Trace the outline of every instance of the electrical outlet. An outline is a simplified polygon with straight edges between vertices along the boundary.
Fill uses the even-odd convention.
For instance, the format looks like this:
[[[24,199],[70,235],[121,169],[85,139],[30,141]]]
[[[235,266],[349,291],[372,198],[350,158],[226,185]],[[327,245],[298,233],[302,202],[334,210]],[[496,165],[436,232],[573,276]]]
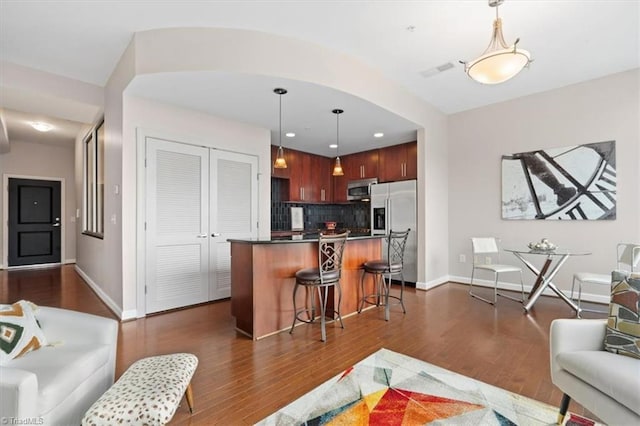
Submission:
[[[488,257],[485,257],[485,264],[490,265],[492,264],[492,258],[490,256],[486,256]]]
[[[462,263],[466,263],[466,256],[464,254],[460,254],[459,257],[459,262]]]

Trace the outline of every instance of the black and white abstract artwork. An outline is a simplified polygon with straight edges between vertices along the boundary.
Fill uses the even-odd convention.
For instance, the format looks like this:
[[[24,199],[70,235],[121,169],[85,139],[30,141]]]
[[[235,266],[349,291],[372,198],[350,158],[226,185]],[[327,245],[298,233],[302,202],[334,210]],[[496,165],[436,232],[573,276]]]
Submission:
[[[502,156],[502,219],[579,220],[614,220],[616,216],[616,181],[615,140],[558,148],[532,151]]]

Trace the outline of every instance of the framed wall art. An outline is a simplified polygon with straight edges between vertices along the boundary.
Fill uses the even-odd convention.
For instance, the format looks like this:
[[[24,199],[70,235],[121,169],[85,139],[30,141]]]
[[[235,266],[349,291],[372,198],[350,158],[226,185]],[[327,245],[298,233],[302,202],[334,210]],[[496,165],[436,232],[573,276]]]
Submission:
[[[502,219],[575,220],[614,220],[616,216],[616,181],[615,140],[557,148],[531,151],[502,156]]]

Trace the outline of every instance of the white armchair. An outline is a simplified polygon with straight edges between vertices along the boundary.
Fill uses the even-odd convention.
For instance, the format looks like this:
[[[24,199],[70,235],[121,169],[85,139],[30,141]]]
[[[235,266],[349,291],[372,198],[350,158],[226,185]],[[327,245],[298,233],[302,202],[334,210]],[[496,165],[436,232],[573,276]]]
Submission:
[[[57,308],[41,307],[35,313],[49,345],[21,356],[0,367],[0,421],[4,424],[16,424],[30,420],[33,424],[56,425],[79,425],[85,412],[114,382],[116,352],[118,329],[118,322],[112,319]]]
[[[550,364],[552,381],[564,394],[560,409],[560,421],[565,413],[572,398],[609,425],[640,425],[640,359],[612,353],[604,350],[604,340],[607,320],[592,319],[559,319],[552,321],[550,335]]]

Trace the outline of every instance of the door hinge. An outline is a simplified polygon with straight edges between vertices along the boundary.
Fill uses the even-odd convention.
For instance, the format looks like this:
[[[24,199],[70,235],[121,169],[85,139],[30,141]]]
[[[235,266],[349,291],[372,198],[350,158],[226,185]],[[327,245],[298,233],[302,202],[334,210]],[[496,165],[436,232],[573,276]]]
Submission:
[[[146,232],[147,228],[147,224],[148,223],[144,222],[144,229]]]
[[[147,165],[147,160],[145,157],[144,162],[144,166],[146,169]]]
[[[147,288],[146,284],[144,288],[145,292],[145,296],[147,293]]]

